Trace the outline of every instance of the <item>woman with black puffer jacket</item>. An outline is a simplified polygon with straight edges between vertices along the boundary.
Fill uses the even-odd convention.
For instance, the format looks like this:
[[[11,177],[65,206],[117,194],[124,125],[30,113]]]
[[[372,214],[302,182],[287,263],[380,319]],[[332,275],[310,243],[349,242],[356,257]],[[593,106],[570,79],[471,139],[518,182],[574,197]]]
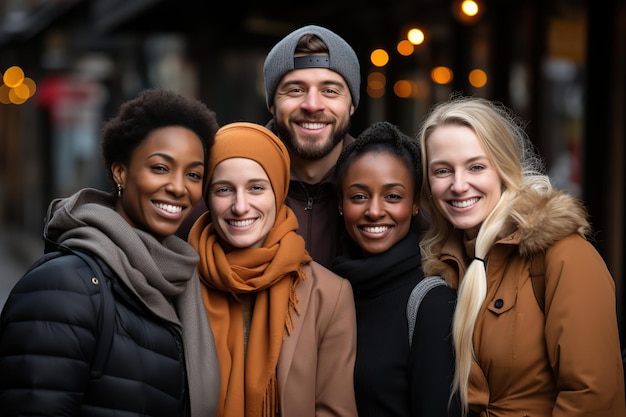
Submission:
[[[213,338],[203,307],[196,270],[199,257],[193,248],[174,234],[200,199],[207,154],[218,128],[214,113],[202,103],[165,90],[155,89],[142,92],[137,98],[122,105],[119,114],[106,124],[103,131],[102,151],[107,172],[114,185],[114,192],[84,189],[67,198],[54,200],[50,205],[45,226],[46,254],[18,281],[8,298],[0,317],[0,413],[3,417],[24,416],[93,416],[207,417],[216,415],[219,388],[219,373]],[[112,337],[106,334],[110,324],[113,328]]]

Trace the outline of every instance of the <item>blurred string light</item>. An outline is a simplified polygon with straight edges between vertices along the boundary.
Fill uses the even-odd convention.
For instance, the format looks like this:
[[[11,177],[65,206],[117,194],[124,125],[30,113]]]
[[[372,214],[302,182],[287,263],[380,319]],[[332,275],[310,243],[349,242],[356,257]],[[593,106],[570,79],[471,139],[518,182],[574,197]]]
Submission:
[[[410,56],[414,51],[414,45],[409,41],[405,39],[406,40],[402,40],[398,43],[396,48],[399,54],[403,56]]]
[[[479,11],[479,7],[477,3],[475,1],[471,0],[466,0],[461,3],[461,9],[463,13],[464,14],[469,17],[473,17],[477,15]]]
[[[371,63],[377,67],[384,67],[389,61],[389,55],[387,51],[383,49],[375,49],[370,55],[370,59]]]
[[[5,104],[22,104],[32,97],[33,97],[36,91],[36,83],[30,78],[25,76],[24,71],[18,66],[12,66],[7,69],[4,74],[0,73],[2,79],[2,83],[0,86],[0,103]]]
[[[418,79],[419,80],[399,80],[395,83],[393,88],[396,95],[400,98],[418,98],[425,99],[428,97],[430,89],[427,81]]]
[[[480,88],[485,86],[488,78],[486,73],[483,70],[479,69],[475,69],[470,72],[470,73],[468,78],[470,83],[473,87]]]
[[[406,39],[401,40],[397,45],[396,48],[399,54],[403,56],[409,56],[413,54],[415,50],[415,46],[418,46],[424,43],[425,39],[424,33],[420,28],[414,27],[409,29],[406,36]]]
[[[409,56],[413,54],[415,50],[415,46],[424,43],[424,35],[423,31],[417,28],[411,28],[407,33],[406,38],[399,41],[396,47],[397,52],[403,56]],[[383,72],[377,71],[373,71],[368,76],[366,89],[370,98],[379,98],[383,96],[385,92],[386,82],[386,76]],[[389,51],[379,48],[372,51],[370,55],[370,60],[371,64],[378,68],[384,68],[390,61]],[[404,97],[414,95],[406,91],[415,89],[407,88],[406,84],[401,83],[398,85],[394,86],[394,91]]]
[[[425,37],[424,33],[421,29],[417,28],[413,28],[408,31],[407,35],[407,39],[411,44],[416,45],[420,45],[425,41]]]
[[[416,27],[412,27],[407,31],[406,38],[401,40],[397,45],[396,48],[399,54],[403,56],[409,56],[414,53],[415,47],[420,45],[424,43],[425,39],[424,32],[420,28]]]
[[[483,11],[482,2],[481,0],[456,0],[453,4],[453,13],[458,20],[463,23],[468,24],[472,24],[476,22],[481,16]]]
[[[483,7],[483,0],[453,0],[453,14],[461,23],[472,24],[477,22],[484,12]],[[397,43],[396,48],[399,55],[409,57],[415,52],[416,47],[426,43],[426,37],[424,31],[418,27],[411,27],[406,33],[406,37]],[[428,85],[410,80],[398,80],[393,85],[393,91],[396,96],[401,98],[420,97],[424,96],[424,92],[428,91]],[[387,83],[386,75],[383,71],[375,70],[368,75],[366,90],[370,98],[379,98],[384,96]],[[454,78],[454,74],[451,68],[444,66],[436,66],[430,70],[430,79],[432,83],[442,85],[451,84]],[[382,68],[388,65],[391,59],[387,50],[379,48],[372,51],[370,55],[370,63],[377,68]],[[486,72],[481,69],[474,69],[468,75],[468,82],[475,88],[482,88],[487,84],[488,78]]]
[[[386,78],[384,74],[378,71],[373,71],[368,75],[367,82],[367,87],[366,87],[368,95],[372,98],[381,98],[384,94],[386,83]]]
[[[413,96],[416,88],[412,82],[408,80],[398,80],[393,86],[394,92],[398,97],[403,98],[409,98]]]
[[[440,84],[447,84],[451,83],[454,77],[453,72],[450,68],[443,66],[439,66],[431,69],[431,78],[435,83]]]

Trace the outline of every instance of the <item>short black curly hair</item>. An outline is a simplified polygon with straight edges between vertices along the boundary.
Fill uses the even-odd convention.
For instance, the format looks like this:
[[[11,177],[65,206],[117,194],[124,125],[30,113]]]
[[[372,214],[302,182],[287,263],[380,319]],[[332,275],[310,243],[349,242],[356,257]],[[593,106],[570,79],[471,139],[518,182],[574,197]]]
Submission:
[[[341,184],[345,178],[348,169],[352,161],[356,158],[368,152],[386,152],[400,158],[412,174],[416,195],[419,195],[419,191],[422,181],[421,156],[417,141],[404,133],[397,126],[385,121],[373,123],[361,133],[355,141],[344,148],[337,161],[335,169],[335,178],[338,184]]]
[[[219,128],[215,112],[209,108],[202,102],[162,88],[152,88],[141,91],[137,97],[122,104],[117,115],[105,123],[102,131],[101,150],[107,175],[115,188],[111,168],[114,163],[129,164],[134,151],[148,136],[153,130],[165,127],[176,126],[187,128],[194,132],[202,141],[204,153],[204,161],[206,166],[208,152],[214,141],[215,134]]]

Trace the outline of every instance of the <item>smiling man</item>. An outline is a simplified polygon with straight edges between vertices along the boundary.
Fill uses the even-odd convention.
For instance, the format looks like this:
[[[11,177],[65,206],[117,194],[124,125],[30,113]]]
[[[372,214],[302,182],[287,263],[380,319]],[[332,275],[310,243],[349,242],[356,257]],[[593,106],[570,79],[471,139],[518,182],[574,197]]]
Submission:
[[[361,78],[359,61],[354,51],[348,43],[334,32],[316,25],[308,25],[289,33],[270,50],[263,65],[267,107],[273,117],[265,126],[274,132],[287,147],[291,160],[290,187],[285,203],[295,212],[299,225],[298,232],[305,240],[307,249],[314,260],[328,268],[339,253],[344,227],[337,209],[337,186],[334,179],[335,164],[343,148],[355,140],[350,134],[351,118],[359,104]],[[190,217],[176,233],[180,237],[186,240],[190,227],[206,209],[206,205],[201,201]]]
[[[343,226],[337,210],[337,188],[333,178],[334,169],[337,159],[343,148],[354,140],[349,131],[351,124],[350,119],[359,104],[361,79],[359,61],[354,51],[346,41],[330,30],[319,26],[309,25],[296,30],[285,37],[272,48],[265,60],[264,73],[267,106],[273,117],[266,126],[275,132],[285,144],[291,156],[291,180],[286,203],[295,212],[299,225],[298,233],[304,237],[307,249],[315,261],[329,267],[338,253]]]

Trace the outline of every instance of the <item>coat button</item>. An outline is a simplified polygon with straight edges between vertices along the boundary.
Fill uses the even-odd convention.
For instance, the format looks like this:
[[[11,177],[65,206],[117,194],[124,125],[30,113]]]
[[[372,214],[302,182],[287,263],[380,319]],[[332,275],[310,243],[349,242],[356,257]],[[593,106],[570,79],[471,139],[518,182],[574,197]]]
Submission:
[[[495,308],[497,308],[499,309],[503,307],[504,303],[505,302],[501,299],[497,299],[494,303]]]

